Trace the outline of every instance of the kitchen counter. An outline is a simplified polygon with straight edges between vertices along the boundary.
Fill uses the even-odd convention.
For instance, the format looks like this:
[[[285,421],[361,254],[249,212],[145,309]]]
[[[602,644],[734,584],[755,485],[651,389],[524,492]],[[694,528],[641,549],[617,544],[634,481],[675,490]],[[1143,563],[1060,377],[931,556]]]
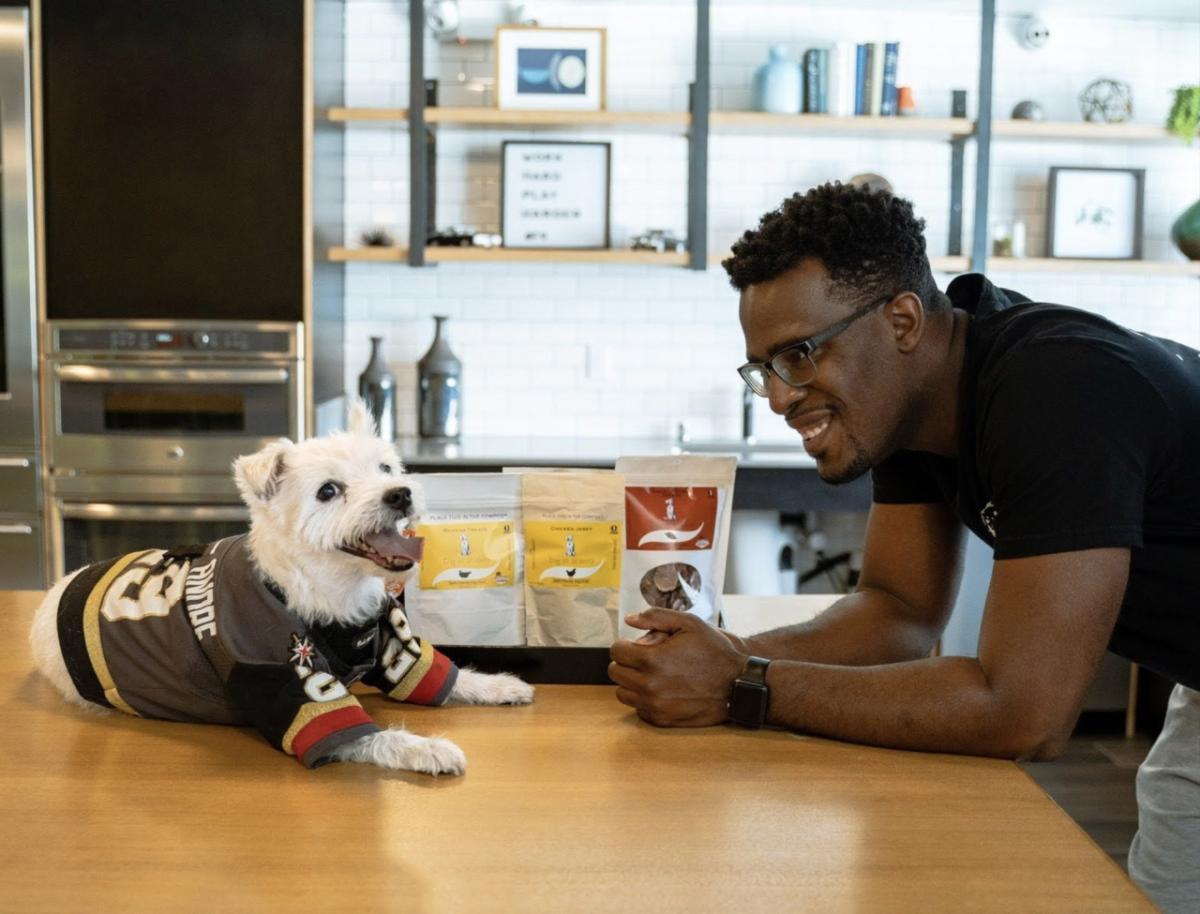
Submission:
[[[489,472],[516,466],[547,467],[612,468],[619,456],[695,453],[721,453],[721,442],[698,442],[680,445],[668,438],[590,438],[507,436],[466,436],[458,443],[442,443],[411,437],[400,437],[396,444],[408,468],[417,472]],[[739,509],[775,510],[792,513],[817,510],[861,511],[870,506],[870,477],[842,486],[827,485],[817,476],[813,459],[798,446],[770,445],[739,454],[733,506]],[[742,443],[729,441],[730,453]]]

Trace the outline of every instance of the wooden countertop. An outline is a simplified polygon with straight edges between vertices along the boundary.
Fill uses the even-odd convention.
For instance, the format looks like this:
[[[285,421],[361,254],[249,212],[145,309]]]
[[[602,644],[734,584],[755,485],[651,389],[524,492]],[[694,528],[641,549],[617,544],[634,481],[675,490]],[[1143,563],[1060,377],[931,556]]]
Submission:
[[[340,763],[309,772],[246,729],[143,721],[119,715],[90,715],[68,708],[32,669],[25,633],[39,594],[0,592],[0,724],[7,735],[0,799],[4,839],[0,861],[0,910],[18,912],[309,911],[497,912],[810,910],[817,912],[1125,912],[1154,910],[1114,864],[1011,762],[865,748],[782,733],[719,728],[667,731],[641,724],[602,686],[543,686],[531,707],[420,709],[365,696],[364,705],[382,724],[403,722],[418,733],[442,733],[458,742],[469,759],[465,777],[436,779]]]

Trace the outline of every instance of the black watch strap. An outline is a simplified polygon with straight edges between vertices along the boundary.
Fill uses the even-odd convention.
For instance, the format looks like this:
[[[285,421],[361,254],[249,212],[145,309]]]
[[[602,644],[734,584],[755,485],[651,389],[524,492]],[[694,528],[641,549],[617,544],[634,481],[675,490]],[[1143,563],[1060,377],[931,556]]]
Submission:
[[[730,719],[744,727],[759,728],[765,723],[769,699],[769,689],[766,682],[766,674],[770,661],[756,656],[748,656],[742,671],[734,681],[730,699]]]

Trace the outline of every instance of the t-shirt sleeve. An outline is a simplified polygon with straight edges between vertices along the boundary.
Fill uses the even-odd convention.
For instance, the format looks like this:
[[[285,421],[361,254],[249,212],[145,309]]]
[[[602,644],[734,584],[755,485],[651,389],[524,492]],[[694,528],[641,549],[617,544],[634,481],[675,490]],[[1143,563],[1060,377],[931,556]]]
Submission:
[[[944,502],[944,496],[929,466],[929,458],[925,455],[910,451],[899,451],[878,464],[872,470],[873,502],[883,504],[918,504]]]
[[[457,679],[458,668],[449,658],[412,633],[402,606],[396,601],[381,623],[382,630],[381,647],[376,665],[363,680],[366,684],[374,686],[394,700],[426,705],[442,705],[448,700]]]
[[[1098,344],[1045,341],[1031,343],[1008,356],[980,409],[979,471],[994,508],[995,558],[1004,559],[1104,547],[1139,547],[1152,448],[1168,446],[1169,410],[1159,393],[1130,363]]]

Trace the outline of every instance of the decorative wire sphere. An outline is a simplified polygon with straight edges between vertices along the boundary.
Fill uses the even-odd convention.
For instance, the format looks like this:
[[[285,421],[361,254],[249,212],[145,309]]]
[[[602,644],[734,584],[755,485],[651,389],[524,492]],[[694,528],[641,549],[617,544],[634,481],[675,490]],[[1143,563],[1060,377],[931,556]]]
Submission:
[[[1084,120],[1088,122],[1123,123],[1132,117],[1133,109],[1131,89],[1128,84],[1115,80],[1105,78],[1096,80],[1087,86],[1079,96],[1080,107]]]

